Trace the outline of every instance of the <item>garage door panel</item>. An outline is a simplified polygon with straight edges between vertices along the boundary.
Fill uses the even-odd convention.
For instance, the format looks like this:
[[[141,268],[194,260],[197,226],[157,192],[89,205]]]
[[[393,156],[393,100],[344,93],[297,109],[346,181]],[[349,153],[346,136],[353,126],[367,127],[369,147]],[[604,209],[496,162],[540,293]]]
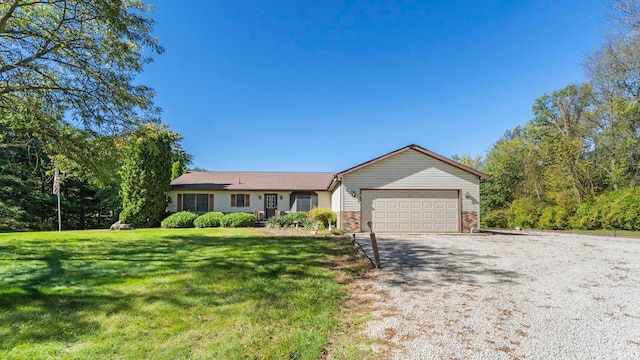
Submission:
[[[459,232],[459,208],[458,191],[424,190],[401,191],[387,190],[362,190],[362,209],[363,231],[369,230],[365,223],[369,220],[373,220],[373,230],[377,232]]]
[[[385,220],[387,219],[389,214],[382,212],[375,212],[374,215],[373,219],[378,221]]]

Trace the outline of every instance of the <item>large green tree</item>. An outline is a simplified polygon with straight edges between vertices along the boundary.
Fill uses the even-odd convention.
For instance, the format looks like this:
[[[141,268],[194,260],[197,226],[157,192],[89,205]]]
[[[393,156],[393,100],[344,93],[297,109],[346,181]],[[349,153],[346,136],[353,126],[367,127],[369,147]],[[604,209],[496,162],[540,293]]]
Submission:
[[[2,112],[0,123],[14,135],[0,139],[3,147],[29,147],[35,140],[46,143],[44,151],[65,171],[108,187],[117,179],[118,160],[123,136],[141,124],[158,121],[159,110],[153,103],[153,89],[134,81],[145,65],[153,60],[151,55],[164,52],[151,33],[154,22],[150,15],[151,6],[140,0],[51,0],[41,1],[19,0],[0,0],[0,108]]]
[[[18,109],[22,106],[41,107],[45,109],[42,113],[52,115],[64,114],[67,121],[85,129],[101,133],[119,131],[124,127],[138,124],[141,114],[153,116],[155,109],[153,103],[153,90],[145,86],[134,84],[135,77],[152,58],[145,55],[151,52],[163,52],[157,41],[150,33],[154,22],[148,15],[151,7],[140,0],[55,0],[41,1],[19,0],[0,1],[0,89],[0,106],[6,109]],[[59,117],[47,116],[41,119],[42,123],[29,125],[49,125]],[[45,130],[56,126],[44,126]]]
[[[120,218],[123,222],[140,227],[157,227],[166,215],[172,170],[172,145],[178,135],[169,131],[165,126],[146,125],[139,128],[134,132],[130,140],[122,168],[122,178],[121,193],[123,204]]]

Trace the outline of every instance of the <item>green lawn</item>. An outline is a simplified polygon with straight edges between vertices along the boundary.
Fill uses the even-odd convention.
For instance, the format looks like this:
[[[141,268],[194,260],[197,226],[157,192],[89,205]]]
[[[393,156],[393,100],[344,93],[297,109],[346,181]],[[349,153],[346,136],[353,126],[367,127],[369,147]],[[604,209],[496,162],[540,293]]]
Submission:
[[[122,358],[168,359],[172,358],[261,359],[317,359],[336,325],[346,292],[328,266],[337,257],[353,252],[348,241],[310,237],[278,237],[250,229],[151,229],[118,232],[100,231],[83,231],[0,234],[0,358]]]

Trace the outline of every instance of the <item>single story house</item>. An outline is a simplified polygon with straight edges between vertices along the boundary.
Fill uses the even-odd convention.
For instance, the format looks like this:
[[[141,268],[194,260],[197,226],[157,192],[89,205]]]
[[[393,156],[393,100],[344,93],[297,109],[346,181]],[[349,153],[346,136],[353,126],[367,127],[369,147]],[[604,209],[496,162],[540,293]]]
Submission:
[[[307,211],[315,207],[328,208],[337,213],[338,219],[336,226],[350,232],[369,232],[369,221],[374,232],[386,233],[467,232],[478,227],[480,222],[479,203],[480,195],[479,184],[488,176],[476,170],[413,144],[386,154],[338,173],[318,172],[189,172],[177,178],[171,183],[169,212],[188,210],[203,214],[208,211],[255,213],[264,218],[288,212]]]

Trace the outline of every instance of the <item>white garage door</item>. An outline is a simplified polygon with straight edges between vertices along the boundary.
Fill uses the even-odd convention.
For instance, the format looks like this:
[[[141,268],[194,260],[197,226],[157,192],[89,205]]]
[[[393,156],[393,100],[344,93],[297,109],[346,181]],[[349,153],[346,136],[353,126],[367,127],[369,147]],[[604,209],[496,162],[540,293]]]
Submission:
[[[368,231],[367,221],[372,221],[374,232],[459,232],[459,206],[458,191],[424,190],[362,190],[362,231]]]

